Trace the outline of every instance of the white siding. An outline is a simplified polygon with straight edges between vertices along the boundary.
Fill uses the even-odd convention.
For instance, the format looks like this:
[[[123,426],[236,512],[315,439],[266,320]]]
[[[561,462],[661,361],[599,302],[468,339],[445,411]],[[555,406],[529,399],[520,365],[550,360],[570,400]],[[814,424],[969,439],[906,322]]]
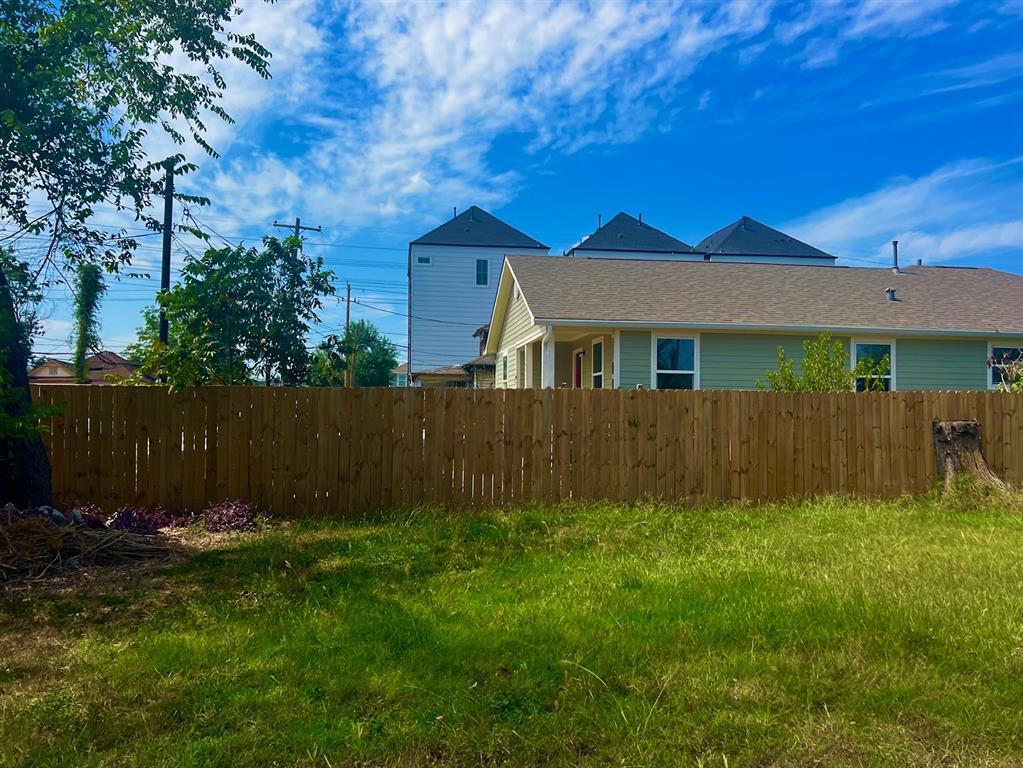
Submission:
[[[666,253],[635,251],[618,251],[576,250],[571,253],[576,257],[583,258],[653,260],[696,261],[704,261],[704,255],[700,253],[689,254],[681,253]],[[752,256],[730,255],[712,255],[710,261],[807,265],[826,266],[834,266],[835,261],[830,259],[790,256]]]
[[[718,255],[711,255],[711,261],[720,262],[762,263],[775,264],[804,265],[817,266],[835,266],[835,260],[822,258],[791,256],[754,256],[732,255]]]
[[[472,333],[479,327],[489,323],[504,257],[508,253],[546,254],[542,249],[516,251],[508,248],[425,245],[411,245],[410,298],[411,302],[410,341],[410,368],[413,372],[462,363],[479,356],[479,341]],[[476,259],[487,259],[489,284],[481,287],[476,285]],[[418,264],[419,257],[430,257],[430,264]]]
[[[619,251],[585,250],[578,249],[572,252],[573,256],[581,258],[623,259],[652,260],[699,261],[703,261],[703,254],[671,253],[635,251]]]

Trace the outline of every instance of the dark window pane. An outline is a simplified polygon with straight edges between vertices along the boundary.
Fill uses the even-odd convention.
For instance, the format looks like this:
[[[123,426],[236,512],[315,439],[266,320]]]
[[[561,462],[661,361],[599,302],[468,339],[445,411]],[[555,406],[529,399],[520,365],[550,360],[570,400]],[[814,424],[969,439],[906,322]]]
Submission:
[[[488,285],[488,261],[484,259],[478,259],[476,262],[476,285]]]
[[[603,372],[602,349],[602,343],[597,343],[593,345],[592,358],[592,366],[594,374],[599,374]]]
[[[657,384],[657,389],[679,389],[692,390],[694,387],[694,374],[669,374],[659,373],[656,380]]]
[[[869,361],[875,365],[879,364],[886,355],[891,359],[891,345],[887,344],[856,344],[856,361]],[[880,371],[885,374],[890,374],[890,366]]]
[[[657,342],[657,370],[674,370],[691,371],[695,370],[695,345],[693,339],[682,339],[660,338]]]
[[[593,376],[593,389],[602,389],[603,374],[597,374]]]
[[[877,379],[870,380],[870,386],[869,391],[878,391],[878,389],[885,391],[890,391],[891,383],[890,377],[885,377],[880,379],[880,385],[879,387]],[[864,378],[859,378],[856,382],[855,388],[857,392],[861,392],[868,391],[868,379]]]

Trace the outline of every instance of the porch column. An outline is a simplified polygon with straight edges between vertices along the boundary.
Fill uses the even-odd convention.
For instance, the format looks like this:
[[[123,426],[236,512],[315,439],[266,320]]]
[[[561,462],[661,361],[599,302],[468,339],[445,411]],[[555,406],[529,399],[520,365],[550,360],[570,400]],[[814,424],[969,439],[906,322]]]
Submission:
[[[555,345],[553,327],[548,325],[541,342],[541,388],[553,388],[556,386],[555,379]]]

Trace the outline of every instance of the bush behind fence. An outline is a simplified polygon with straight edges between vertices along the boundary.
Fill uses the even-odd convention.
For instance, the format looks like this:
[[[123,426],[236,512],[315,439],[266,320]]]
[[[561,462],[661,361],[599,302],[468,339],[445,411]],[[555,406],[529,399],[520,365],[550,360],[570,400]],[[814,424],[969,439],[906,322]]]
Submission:
[[[995,472],[1011,483],[1023,484],[1023,396],[992,392],[798,393],[707,391],[336,389],[238,387],[203,387],[172,392],[160,387],[60,386],[34,386],[37,402],[68,403],[62,415],[53,418],[48,438],[57,504],[92,501],[110,509],[122,504],[161,505],[172,511],[195,510],[226,498],[247,500],[269,513],[286,516],[355,514],[392,507],[439,504],[455,507],[573,499],[700,501],[726,499],[764,500],[835,492],[880,496],[925,492],[936,480],[931,424],[934,420],[975,419],[981,423],[985,455]]]

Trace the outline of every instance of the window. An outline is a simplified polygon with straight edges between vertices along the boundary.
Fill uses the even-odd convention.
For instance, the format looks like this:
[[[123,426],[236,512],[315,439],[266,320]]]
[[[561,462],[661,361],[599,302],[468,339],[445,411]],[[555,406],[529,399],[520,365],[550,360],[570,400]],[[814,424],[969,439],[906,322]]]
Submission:
[[[696,342],[695,338],[654,337],[654,374],[653,387],[657,389],[682,389],[691,390],[697,388],[696,369]]]
[[[592,345],[592,387],[595,389],[603,389],[604,370],[603,361],[603,339],[595,340]]]
[[[476,276],[475,278],[477,286],[486,286],[489,284],[488,269],[489,264],[487,259],[476,259]]]
[[[894,342],[875,342],[853,342],[852,366],[855,367],[860,360],[867,360],[874,366],[880,366],[885,363],[877,372],[880,383],[880,388],[885,391],[894,391],[894,384],[892,374],[894,359]],[[855,381],[855,390],[859,392],[865,391],[868,387],[868,378],[862,377]],[[877,388],[878,382],[874,381],[870,385],[873,390]]]
[[[421,265],[431,265],[431,256],[417,256],[417,263]]]
[[[508,384],[508,357],[506,353],[502,359],[502,372],[503,384],[506,388]]]
[[[989,384],[991,388],[995,388],[1006,379],[1006,374],[1005,369],[1009,364],[1023,359],[1023,347],[992,346],[989,360],[990,370],[990,375]]]

